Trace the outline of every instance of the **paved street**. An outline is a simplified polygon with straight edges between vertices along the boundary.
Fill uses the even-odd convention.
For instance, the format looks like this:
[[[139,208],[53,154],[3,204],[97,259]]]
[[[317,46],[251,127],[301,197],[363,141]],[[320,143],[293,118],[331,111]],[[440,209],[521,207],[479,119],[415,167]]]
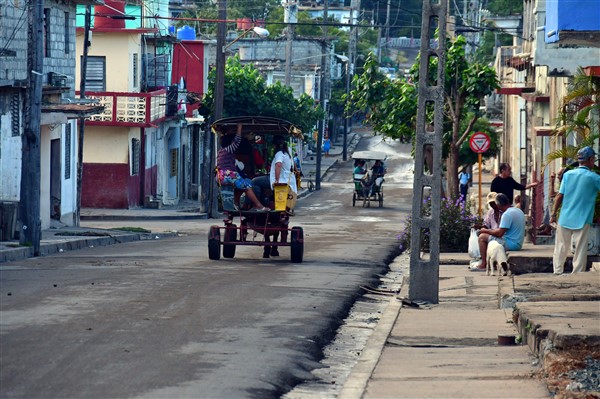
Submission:
[[[2,397],[42,398],[173,397],[237,398],[244,397],[278,397],[306,378],[322,356],[321,348],[333,337],[339,324],[360,292],[359,285],[374,284],[397,245],[395,238],[402,216],[410,207],[409,153],[394,155],[399,149],[380,142],[379,136],[362,140],[357,149],[373,149],[390,153],[383,208],[352,206],[351,160],[337,163],[325,177],[320,191],[312,193],[300,201],[291,225],[303,226],[305,233],[304,263],[290,264],[288,248],[282,249],[280,258],[261,259],[262,248],[238,247],[235,259],[207,260],[207,235],[209,227],[216,220],[87,222],[88,227],[140,226],[158,231],[178,230],[180,237],[93,248],[2,264],[0,268],[1,325],[0,385]]]

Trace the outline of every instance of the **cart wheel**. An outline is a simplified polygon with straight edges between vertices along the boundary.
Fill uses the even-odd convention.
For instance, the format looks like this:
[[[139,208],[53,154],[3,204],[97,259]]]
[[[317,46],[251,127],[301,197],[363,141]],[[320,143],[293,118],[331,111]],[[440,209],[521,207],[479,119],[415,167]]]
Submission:
[[[304,241],[303,238],[303,228],[295,226],[291,230],[291,259],[292,263],[301,263],[303,260]]]
[[[356,201],[356,193],[353,193],[352,205],[354,208]]]
[[[224,242],[233,242],[237,241],[237,226],[234,224],[230,224],[232,225],[226,227],[224,235]],[[223,244],[223,258],[234,258],[236,249],[236,244]]]
[[[214,260],[220,260],[220,231],[218,226],[211,226],[210,228],[208,242],[208,249],[209,259]]]

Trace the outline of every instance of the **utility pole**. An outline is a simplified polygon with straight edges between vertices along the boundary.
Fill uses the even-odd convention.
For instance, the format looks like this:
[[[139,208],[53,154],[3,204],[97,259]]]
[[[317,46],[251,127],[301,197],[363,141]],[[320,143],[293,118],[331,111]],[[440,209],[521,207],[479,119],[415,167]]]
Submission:
[[[85,119],[83,117],[78,119],[78,147],[77,170],[77,201],[74,219],[74,225],[79,227],[80,221],[82,186],[83,167],[84,147]],[[80,99],[84,99],[86,95],[86,87],[87,69],[88,53],[90,44],[89,37],[91,26],[91,6],[89,5],[85,7],[84,26],[84,35],[83,50],[80,75]]]
[[[323,138],[328,118],[326,103],[327,96],[326,95],[326,80],[327,78],[326,73],[328,69],[327,67],[328,53],[327,36],[328,32],[327,25],[323,25],[323,34],[321,62],[321,73],[319,102],[325,113],[324,119],[319,124],[317,140],[317,159],[316,166],[315,189],[320,191],[321,175],[322,149]],[[325,23],[328,18],[328,0],[324,0],[323,17]]]
[[[442,168],[442,147],[446,50],[446,34],[447,0],[442,0],[435,4],[433,0],[423,0],[419,75],[417,117],[416,126],[415,163],[414,173],[410,255],[409,299],[423,301],[439,304],[439,251]],[[427,77],[429,71],[431,58],[437,58],[435,86],[431,85]],[[425,152],[431,149],[433,154],[433,163],[431,173],[424,173]],[[434,108],[433,125],[433,132],[428,128],[427,113],[427,105],[432,103]],[[423,239],[428,234],[430,238],[430,245],[428,257],[422,255],[421,250]],[[430,216],[424,216],[424,205],[430,195],[431,211]],[[437,27],[438,32],[438,44],[435,49],[430,45]],[[437,26],[433,24],[437,20]]]
[[[285,79],[285,85],[290,87],[291,83],[292,55],[293,42],[294,38],[295,25],[297,22],[298,7],[297,3],[293,0],[287,0],[284,11],[284,22],[287,23],[286,32],[286,48]]]
[[[350,59],[345,60],[345,75],[346,73],[345,90],[346,98],[344,102],[344,113],[346,113],[346,108],[348,104],[348,98],[350,91]],[[344,114],[344,126],[343,149],[343,161],[347,161],[347,155],[348,143],[347,143],[349,123],[349,116]]]
[[[19,210],[20,220],[20,244],[33,247],[34,256],[39,256],[40,252],[41,229],[40,212],[40,165],[41,161],[40,136],[42,91],[43,51],[44,23],[43,0],[35,0],[27,3],[28,11],[28,51],[27,56],[28,78],[28,84],[25,97],[25,113],[24,133],[22,137],[22,160]]]
[[[391,0],[388,0],[387,3],[386,21],[385,24],[385,44],[384,49],[386,57],[388,54],[388,48],[390,33],[390,16]]]
[[[215,75],[214,102],[214,118],[212,122],[223,118],[223,110],[225,75],[225,66],[226,58],[224,50],[225,45],[226,33],[227,5],[225,0],[218,0],[218,18],[217,29]],[[215,169],[216,159],[216,141],[213,133],[207,128],[209,136],[209,157],[210,161],[209,176],[209,203],[207,208],[209,217],[213,218],[218,216],[215,185],[215,179],[213,173]]]

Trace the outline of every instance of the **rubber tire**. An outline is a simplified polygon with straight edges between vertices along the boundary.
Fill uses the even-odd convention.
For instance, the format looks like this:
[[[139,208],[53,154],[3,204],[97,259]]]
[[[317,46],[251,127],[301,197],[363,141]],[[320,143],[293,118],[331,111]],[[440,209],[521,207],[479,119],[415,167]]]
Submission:
[[[208,242],[208,251],[209,259],[214,260],[220,260],[220,247],[221,243],[220,236],[220,231],[218,226],[211,226],[209,231]]]
[[[356,193],[353,193],[352,205],[354,208],[356,201]]]
[[[291,263],[302,263],[303,259],[304,245],[304,236],[302,227],[294,226],[296,227],[292,227],[291,232],[290,246],[291,248]]]
[[[237,241],[237,225],[233,224],[225,228],[224,241],[227,242],[233,241]],[[223,254],[222,254],[224,258],[234,258],[236,250],[236,245],[223,244]]]

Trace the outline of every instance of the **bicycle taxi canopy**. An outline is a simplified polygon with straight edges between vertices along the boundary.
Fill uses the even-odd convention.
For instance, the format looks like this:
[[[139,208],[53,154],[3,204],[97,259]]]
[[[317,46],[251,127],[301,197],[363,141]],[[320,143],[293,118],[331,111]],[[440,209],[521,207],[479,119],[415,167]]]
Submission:
[[[256,136],[267,135],[279,135],[290,136],[301,139],[303,138],[302,131],[290,122],[283,119],[270,117],[256,116],[245,116],[241,117],[230,117],[221,119],[214,122],[211,126],[212,131],[216,134],[225,135],[236,134],[239,123],[242,125],[242,135],[247,135],[252,134]]]
[[[352,159],[359,160],[379,160],[383,161],[387,158],[387,154],[383,153],[384,152],[372,151],[355,151],[352,155]]]

